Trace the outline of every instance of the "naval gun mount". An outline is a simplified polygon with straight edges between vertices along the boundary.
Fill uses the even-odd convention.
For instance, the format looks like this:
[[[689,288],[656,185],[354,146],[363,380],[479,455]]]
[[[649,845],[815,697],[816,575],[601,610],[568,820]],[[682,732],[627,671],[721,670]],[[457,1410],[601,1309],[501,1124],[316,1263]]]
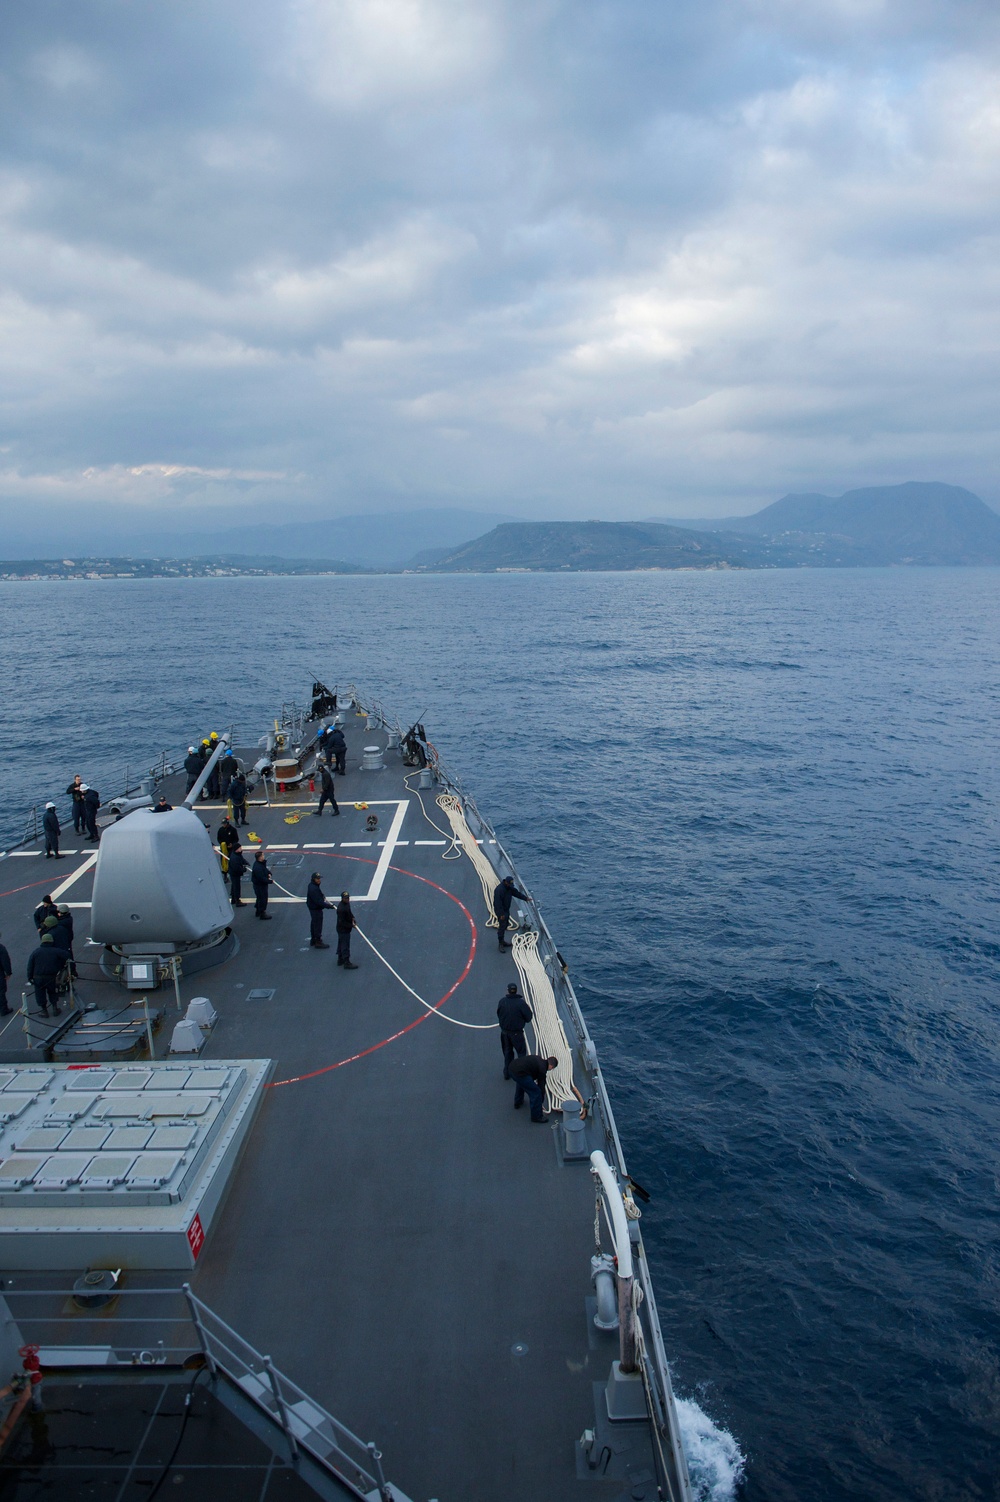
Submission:
[[[187,974],[224,962],[236,951],[237,942],[232,930],[232,910],[211,838],[203,823],[191,809],[183,807],[160,813],[140,807],[104,831],[99,848],[92,895],[91,937],[106,947],[104,969],[114,965],[114,955],[126,961],[153,961],[160,973],[179,957]]]

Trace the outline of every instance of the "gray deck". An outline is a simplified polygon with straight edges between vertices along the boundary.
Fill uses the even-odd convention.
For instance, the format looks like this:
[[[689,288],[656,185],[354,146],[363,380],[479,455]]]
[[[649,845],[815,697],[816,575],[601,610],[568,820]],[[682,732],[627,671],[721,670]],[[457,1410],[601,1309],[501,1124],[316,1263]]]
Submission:
[[[302,901],[271,901],[271,923],[257,922],[251,900],[233,916],[241,947],[231,961],[183,981],[182,996],[208,995],[220,1014],[205,1055],[275,1059],[274,1077],[220,1219],[210,1233],[192,1281],[198,1295],[358,1435],[378,1441],[388,1476],[413,1498],[454,1502],[640,1495],[618,1480],[577,1479],[576,1441],[595,1421],[594,1383],[606,1380],[618,1342],[596,1333],[587,1318],[595,1195],[587,1166],[560,1160],[557,1122],[532,1126],[527,1109],[514,1113],[496,1031],[472,1031],[424,1011],[355,934],[352,973],[337,967],[334,913],[326,914],[327,951],[308,948],[308,918]],[[313,815],[317,795],[292,790],[272,808],[251,807],[249,825],[270,852],[276,881],[301,900],[312,870],[321,870],[326,896],[367,891],[395,810],[375,801],[407,799],[408,807],[378,901],[356,905],[358,922],[407,982],[432,1005],[460,981],[442,1011],[469,1023],[494,1023],[496,1003],[516,971],[489,928],[478,880],[469,859],[443,860],[440,839],[405,788],[398,754],[378,774],[360,771],[360,746],[376,737],[351,728],[347,777],[336,779],[341,818]],[[1,925],[18,976],[34,934],[30,913],[39,898],[77,871],[92,847],[65,839],[80,854],[57,864],[37,855],[2,862]],[[647,1441],[631,1424],[618,1431],[634,1476],[651,1469]],[[106,1003],[94,964],[81,964],[80,998]],[[99,953],[85,948],[87,908],[75,907],[78,962]],[[67,889],[62,901],[87,903],[89,872]],[[381,826],[373,836],[353,802],[365,799]],[[222,810],[202,803],[197,810],[214,833]],[[444,829],[448,823],[426,792],[424,804]],[[275,989],[271,1000],[249,999],[253,988]],[[0,1047],[16,1048],[17,1018]],[[302,849],[319,840],[336,848]]]

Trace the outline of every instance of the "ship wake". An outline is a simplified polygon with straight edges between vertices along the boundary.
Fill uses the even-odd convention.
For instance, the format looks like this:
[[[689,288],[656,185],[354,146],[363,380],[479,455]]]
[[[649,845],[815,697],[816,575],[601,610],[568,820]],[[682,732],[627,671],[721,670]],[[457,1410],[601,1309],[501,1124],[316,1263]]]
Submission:
[[[677,1397],[676,1404],[684,1448],[688,1463],[693,1494],[696,1502],[735,1502],[745,1470],[746,1460],[733,1436],[715,1424],[694,1399]]]

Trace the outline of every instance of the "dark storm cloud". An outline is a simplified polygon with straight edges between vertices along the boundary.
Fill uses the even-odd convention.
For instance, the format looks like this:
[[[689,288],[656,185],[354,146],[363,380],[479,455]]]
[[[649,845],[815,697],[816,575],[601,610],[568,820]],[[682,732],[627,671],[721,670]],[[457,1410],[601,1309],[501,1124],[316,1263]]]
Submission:
[[[5,8],[1,49],[4,154],[0,166],[3,449],[1,492],[10,506],[178,507],[180,522],[228,503],[326,510],[433,498],[563,515],[747,509],[785,489],[915,477],[953,479],[992,495],[997,387],[998,22],[994,6],[867,0],[708,0],[670,4],[459,3],[455,0],[300,0],[42,4]]]

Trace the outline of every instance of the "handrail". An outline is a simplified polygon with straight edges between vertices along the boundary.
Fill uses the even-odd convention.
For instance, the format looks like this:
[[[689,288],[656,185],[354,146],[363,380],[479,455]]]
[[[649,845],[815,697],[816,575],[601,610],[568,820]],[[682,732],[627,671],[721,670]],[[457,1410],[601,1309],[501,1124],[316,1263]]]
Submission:
[[[4,1279],[0,1281],[0,1304],[10,1302],[15,1323],[37,1337],[45,1328],[54,1327],[49,1338],[53,1351],[112,1352],[119,1369],[183,1363],[200,1352],[215,1379],[220,1373],[285,1436],[293,1466],[298,1464],[300,1452],[359,1498],[403,1499],[403,1493],[385,1482],[378,1446],[364,1442],[318,1403],[195,1295],[189,1284],[163,1287],[115,1288],[111,1297],[137,1299],[184,1298],[186,1315],[115,1315],[109,1323],[107,1309],[74,1312],[72,1337],[68,1339],[64,1300],[80,1298],[80,1290],[39,1285],[17,1286]],[[117,1325],[144,1327],[135,1333],[144,1341],[142,1349],[115,1345],[114,1334]],[[28,1308],[18,1313],[17,1301],[56,1301],[57,1314],[45,1315]],[[86,1328],[94,1323],[100,1331],[100,1345],[86,1343]],[[43,1360],[47,1342],[43,1334],[41,1341]],[[178,1330],[190,1332],[179,1339]]]

